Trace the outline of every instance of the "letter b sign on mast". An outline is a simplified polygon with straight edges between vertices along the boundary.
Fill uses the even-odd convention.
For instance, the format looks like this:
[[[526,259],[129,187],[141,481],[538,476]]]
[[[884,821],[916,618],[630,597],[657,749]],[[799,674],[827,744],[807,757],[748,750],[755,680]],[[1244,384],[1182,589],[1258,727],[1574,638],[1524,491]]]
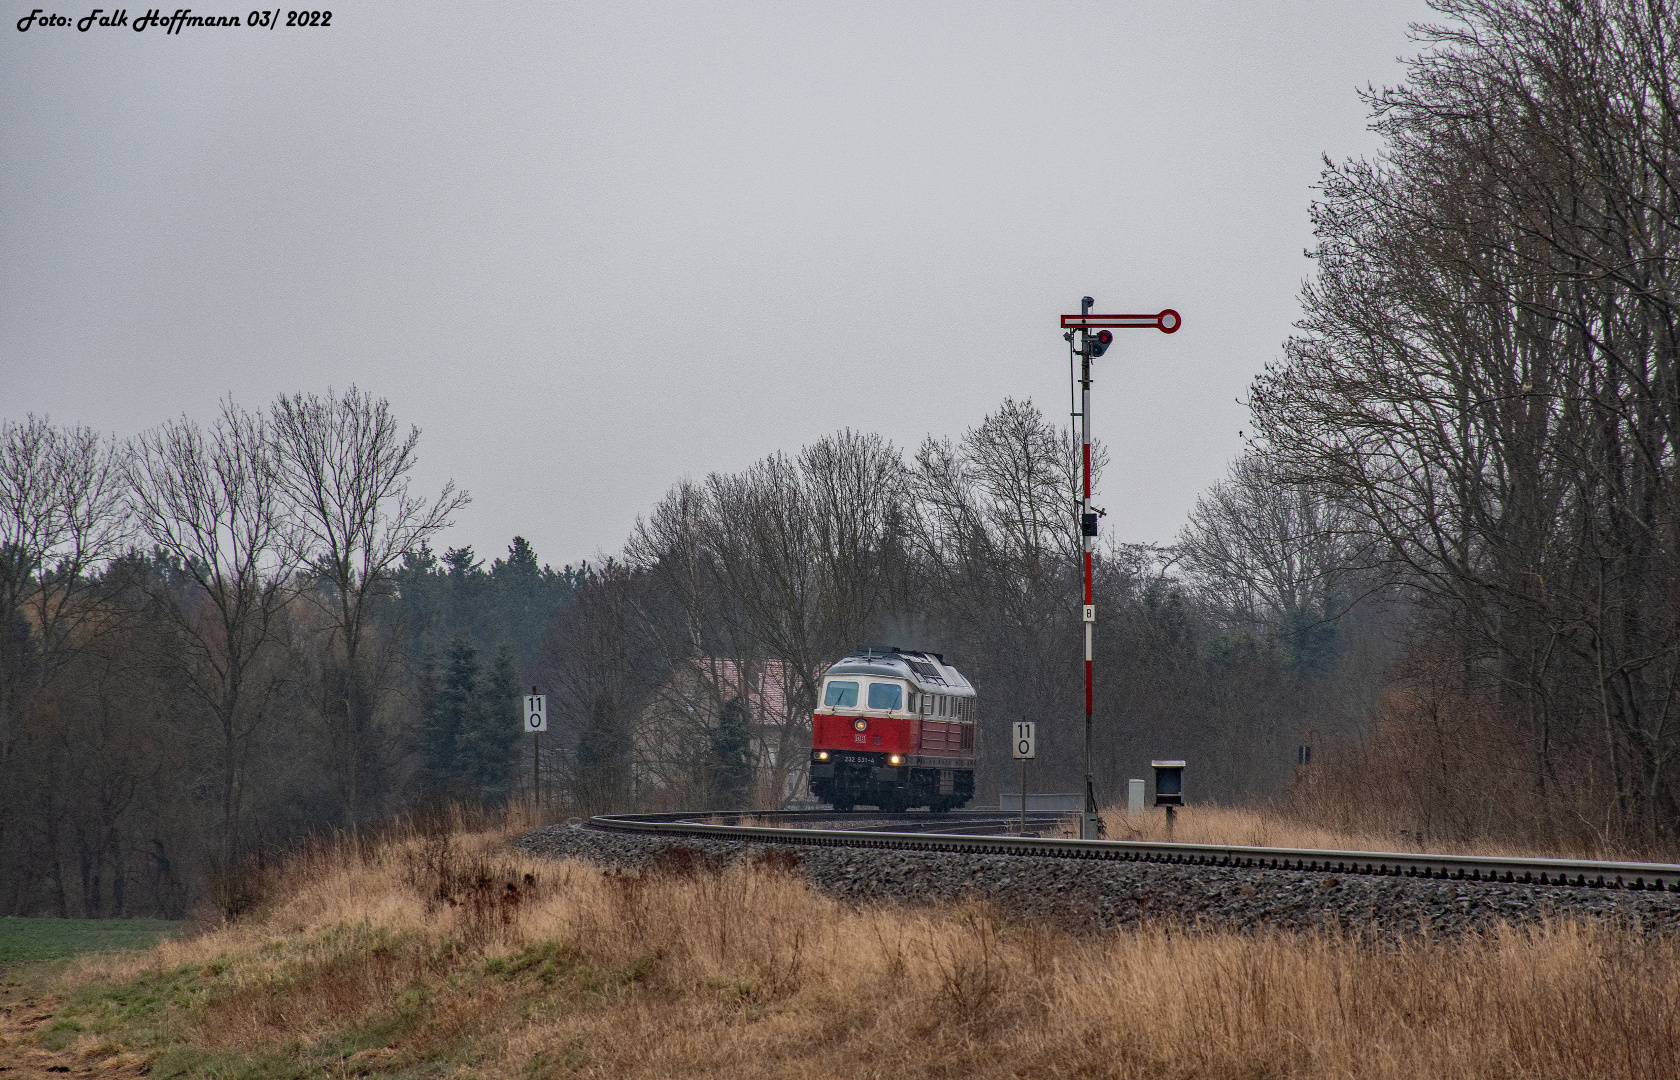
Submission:
[[[524,721],[523,730],[530,733],[537,733],[546,731],[546,695],[533,695],[524,697]]]

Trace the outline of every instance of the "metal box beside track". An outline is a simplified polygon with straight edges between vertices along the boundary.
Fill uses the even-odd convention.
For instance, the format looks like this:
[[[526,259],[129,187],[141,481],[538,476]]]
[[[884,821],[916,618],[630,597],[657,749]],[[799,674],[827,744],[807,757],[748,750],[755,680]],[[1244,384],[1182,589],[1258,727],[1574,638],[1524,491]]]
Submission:
[[[1174,806],[1183,805],[1183,771],[1186,766],[1185,760],[1155,760],[1150,763],[1155,771],[1155,805],[1160,806]]]

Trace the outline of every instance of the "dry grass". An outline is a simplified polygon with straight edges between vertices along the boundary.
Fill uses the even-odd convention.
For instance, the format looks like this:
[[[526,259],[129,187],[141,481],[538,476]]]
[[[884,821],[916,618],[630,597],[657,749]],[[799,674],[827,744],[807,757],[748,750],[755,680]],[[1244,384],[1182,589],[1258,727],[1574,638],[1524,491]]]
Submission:
[[[1172,840],[1184,843],[1317,849],[1568,858],[1573,857],[1636,861],[1667,861],[1674,852],[1638,847],[1562,842],[1539,844],[1493,835],[1482,835],[1467,839],[1429,835],[1425,830],[1371,821],[1366,828],[1338,827],[1302,820],[1282,807],[1227,807],[1216,804],[1196,804],[1178,809]],[[1102,812],[1107,839],[1161,842],[1168,840],[1164,809],[1155,807],[1135,816],[1113,806]]]
[[[202,1076],[433,1075],[538,1080],[550,1077],[1287,1077],[1544,1076],[1653,1077],[1680,1073],[1680,943],[1570,923],[1452,943],[1419,941],[1392,948],[1348,937],[1199,934],[1164,924],[1142,931],[1079,937],[1004,921],[988,908],[846,907],[810,889],[787,858],[720,869],[680,847],[643,875],[528,859],[509,849],[504,834],[411,833],[381,844],[337,843],[293,860],[262,913],[135,956],[89,960],[72,972],[48,1021],[19,1037],[43,1045],[55,1025],[66,1063],[149,1059],[154,1075]]]
[[[1420,845],[1418,834],[1397,829],[1372,832],[1338,830],[1300,821],[1270,807],[1229,807],[1211,803],[1200,803],[1178,808],[1172,839],[1180,843],[1349,850],[1427,851],[1446,854],[1444,847]],[[1105,808],[1102,818],[1108,839],[1164,842],[1168,840],[1164,808],[1151,808],[1139,815],[1129,815],[1123,808]],[[1477,854],[1497,853],[1478,849]]]

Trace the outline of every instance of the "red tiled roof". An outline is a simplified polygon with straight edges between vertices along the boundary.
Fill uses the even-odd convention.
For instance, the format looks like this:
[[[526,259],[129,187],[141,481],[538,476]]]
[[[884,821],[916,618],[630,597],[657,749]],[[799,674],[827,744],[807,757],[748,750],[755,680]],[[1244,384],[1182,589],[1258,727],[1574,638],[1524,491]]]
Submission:
[[[775,659],[753,662],[734,659],[706,657],[692,661],[703,677],[713,684],[721,698],[745,697],[753,722],[774,726],[786,724],[793,719],[788,713],[796,673],[792,665],[786,661]]]

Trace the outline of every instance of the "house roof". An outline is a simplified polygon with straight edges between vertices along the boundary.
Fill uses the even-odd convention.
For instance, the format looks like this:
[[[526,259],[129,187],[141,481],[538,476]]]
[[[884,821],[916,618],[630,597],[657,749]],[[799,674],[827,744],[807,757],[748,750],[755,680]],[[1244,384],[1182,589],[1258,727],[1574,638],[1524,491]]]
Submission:
[[[703,677],[713,683],[722,698],[742,697],[755,723],[778,725],[789,723],[793,684],[798,676],[792,664],[783,660],[744,661],[739,659],[704,657],[692,661]]]

